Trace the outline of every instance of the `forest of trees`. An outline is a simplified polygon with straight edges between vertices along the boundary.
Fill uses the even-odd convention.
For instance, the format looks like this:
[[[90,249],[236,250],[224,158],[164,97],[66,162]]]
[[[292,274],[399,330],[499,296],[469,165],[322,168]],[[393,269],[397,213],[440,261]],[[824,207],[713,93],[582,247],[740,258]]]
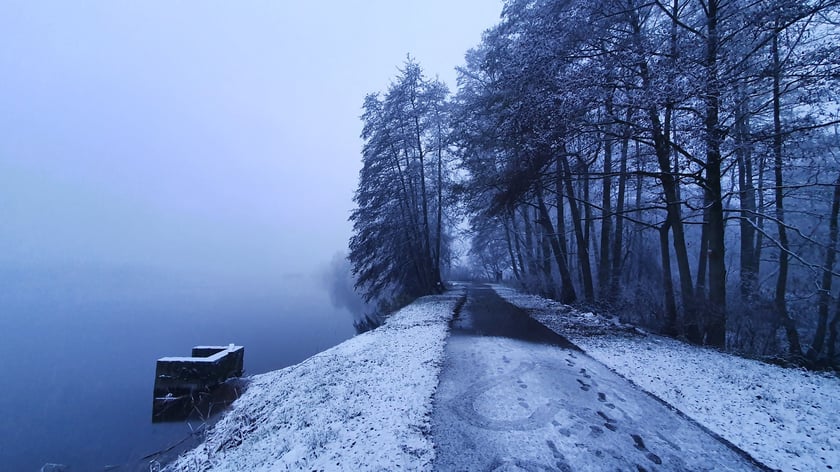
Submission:
[[[460,214],[469,217],[472,264],[491,277],[503,274],[524,289],[568,303],[584,304],[602,312],[609,310],[665,333],[693,342],[755,355],[782,355],[801,364],[836,362],[840,327],[836,258],[840,204],[840,27],[840,0],[700,0],[606,1],[506,0],[500,20],[466,56],[453,97],[440,82],[426,79],[417,63],[408,60],[384,97],[368,95],[364,108],[364,148],[350,256],[359,289],[371,300],[385,292],[411,297],[441,290],[441,275],[450,260],[450,243]]]

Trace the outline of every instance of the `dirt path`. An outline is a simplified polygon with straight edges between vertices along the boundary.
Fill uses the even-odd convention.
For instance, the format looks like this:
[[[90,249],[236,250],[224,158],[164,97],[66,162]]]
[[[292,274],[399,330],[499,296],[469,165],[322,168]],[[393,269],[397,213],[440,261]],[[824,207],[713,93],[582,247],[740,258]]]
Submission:
[[[589,357],[566,340],[502,299],[487,286],[472,286],[460,315],[454,321],[446,349],[446,359],[435,398],[432,433],[437,448],[435,470],[498,470],[559,471],[648,470],[736,471],[763,470],[759,466]]]

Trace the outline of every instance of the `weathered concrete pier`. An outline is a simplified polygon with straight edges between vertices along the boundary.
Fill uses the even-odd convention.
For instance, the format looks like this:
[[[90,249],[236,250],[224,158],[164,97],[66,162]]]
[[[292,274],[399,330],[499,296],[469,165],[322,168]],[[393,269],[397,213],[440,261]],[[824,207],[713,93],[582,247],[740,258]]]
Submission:
[[[165,357],[157,359],[153,400],[153,421],[167,421],[183,419],[181,412],[188,414],[193,409],[193,405],[200,403],[228,379],[242,376],[244,369],[244,347],[231,344],[227,346],[197,346],[193,348],[190,357]]]

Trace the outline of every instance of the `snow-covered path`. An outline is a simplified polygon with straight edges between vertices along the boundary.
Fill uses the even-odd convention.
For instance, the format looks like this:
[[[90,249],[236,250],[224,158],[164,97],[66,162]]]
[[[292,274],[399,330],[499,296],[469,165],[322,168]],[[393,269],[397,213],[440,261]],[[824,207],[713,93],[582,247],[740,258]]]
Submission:
[[[840,470],[840,378],[833,374],[794,368],[785,368],[652,334],[633,326],[621,323],[618,316],[579,311],[555,301],[522,293],[507,287],[493,284],[493,289],[504,299],[526,311],[530,316],[572,342],[610,369],[671,405],[715,433],[736,445],[773,469],[795,472]]]
[[[445,351],[446,357],[432,411],[432,434],[436,449],[434,470],[762,470],[760,466],[724,444],[691,421],[680,415],[580,351],[563,338],[527,316],[523,311],[504,301],[491,288],[474,286],[469,289],[467,302],[453,326]]]

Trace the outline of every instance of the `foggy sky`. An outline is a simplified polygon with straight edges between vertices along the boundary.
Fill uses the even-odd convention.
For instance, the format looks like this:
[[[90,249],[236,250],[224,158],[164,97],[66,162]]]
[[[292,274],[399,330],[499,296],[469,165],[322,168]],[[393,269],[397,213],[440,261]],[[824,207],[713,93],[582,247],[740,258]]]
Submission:
[[[0,271],[12,272],[43,267],[134,267],[189,277],[254,282],[282,274],[310,273],[346,246],[351,227],[347,221],[360,163],[360,109],[365,93],[384,89],[409,52],[430,75],[438,74],[455,89],[454,67],[461,64],[465,50],[478,44],[482,31],[496,22],[501,8],[500,0],[346,1],[323,2],[295,1],[50,1],[5,1],[0,8]]]

